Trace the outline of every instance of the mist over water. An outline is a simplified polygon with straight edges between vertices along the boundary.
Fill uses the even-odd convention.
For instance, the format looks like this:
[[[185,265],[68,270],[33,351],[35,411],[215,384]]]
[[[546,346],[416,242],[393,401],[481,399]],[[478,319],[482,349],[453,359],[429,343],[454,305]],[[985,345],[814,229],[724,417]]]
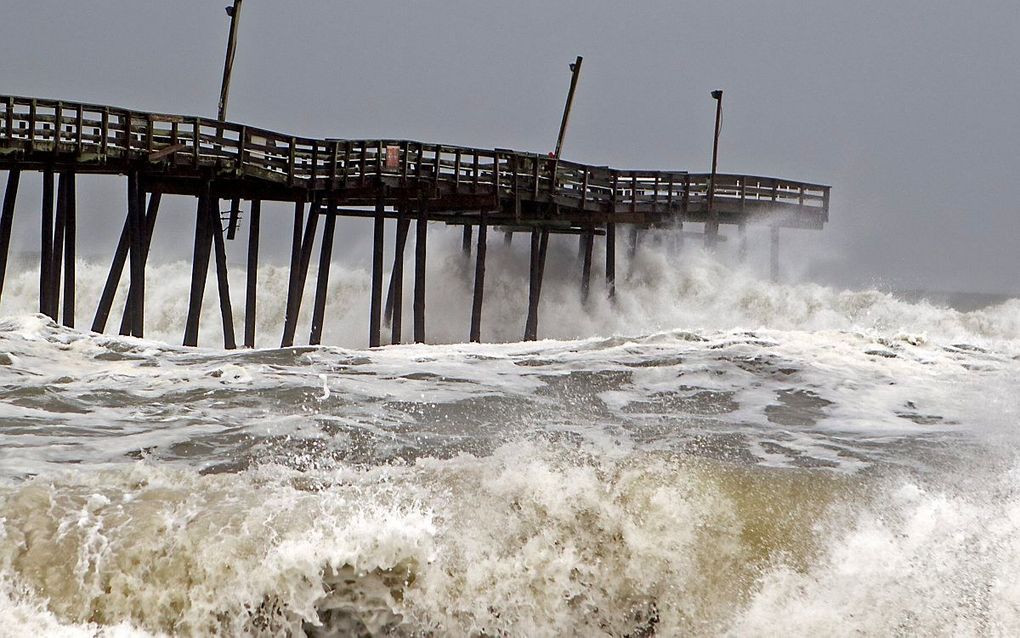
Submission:
[[[427,326],[430,344],[367,349],[369,273],[336,263],[331,271],[323,347],[279,348],[288,270],[270,265],[260,268],[259,349],[224,353],[214,278],[207,283],[200,349],[180,348],[191,270],[183,263],[149,264],[145,341],[60,328],[36,313],[38,271],[8,276],[0,321],[0,615],[14,635],[610,635],[1015,635],[1020,629],[1020,474],[1016,456],[1020,351],[1020,301],[963,312],[874,291],[842,291],[809,283],[775,284],[689,245],[648,242],[632,264],[619,260],[616,302],[608,301],[596,276],[588,306],[579,302],[576,239],[556,238],[550,246],[537,343],[519,343],[526,310],[526,255],[490,240],[482,344],[465,344],[473,266],[454,246],[430,252]],[[78,264],[78,321],[89,326],[108,266]],[[307,339],[315,268],[309,274],[297,342]],[[236,328],[242,325],[244,276],[231,278]],[[409,337],[411,276],[406,268],[405,333]],[[108,331],[115,333],[125,290],[120,290]]]

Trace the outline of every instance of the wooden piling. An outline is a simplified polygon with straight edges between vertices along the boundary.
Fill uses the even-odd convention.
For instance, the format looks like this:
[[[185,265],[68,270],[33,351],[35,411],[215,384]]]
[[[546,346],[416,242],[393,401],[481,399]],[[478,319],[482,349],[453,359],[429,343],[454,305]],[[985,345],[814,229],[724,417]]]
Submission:
[[[213,204],[210,208],[210,221],[213,237],[219,303],[224,337],[224,348],[229,350],[236,349],[236,342],[229,288],[228,274],[225,250],[224,231],[219,210],[218,199],[212,199]]]
[[[531,252],[529,298],[529,303],[524,338],[527,341],[537,340],[538,318],[538,310],[544,273],[544,269],[548,240],[548,230],[535,228],[531,233]]]
[[[770,229],[771,240],[770,243],[770,274],[772,282],[778,282],[780,275],[779,257],[780,241],[780,228],[778,224],[773,224]]]
[[[131,239],[129,228],[131,221],[130,215],[127,215],[114,255],[110,270],[107,277],[92,326],[92,332],[104,333],[118,285],[122,276],[124,267],[127,262]],[[145,252],[143,256],[143,265],[147,256],[155,224],[161,197],[159,191],[151,193],[145,218]],[[130,334],[131,311],[131,304],[130,300],[125,305],[125,309],[121,321],[120,334]],[[130,207],[130,193],[128,203]]]
[[[42,172],[41,232],[40,243],[40,275],[39,298],[39,313],[54,317],[56,313],[51,308],[49,292],[51,277],[53,238],[54,214],[54,174],[52,169],[48,168]]]
[[[605,278],[608,298],[612,300],[615,299],[616,290],[615,285],[615,267],[616,233],[616,223],[606,223]]]
[[[52,312],[49,316],[56,322],[59,316],[61,290],[60,285],[63,266],[64,251],[63,246],[65,234],[67,198],[63,173],[58,176],[56,192],[56,209],[53,240],[51,255],[50,277],[47,294]]]
[[[481,313],[483,304],[487,231],[487,212],[481,211],[476,251],[476,257],[471,319],[469,338],[471,342],[480,342]]]
[[[425,343],[425,318],[427,235],[428,213],[427,198],[422,194],[419,203],[419,212],[417,220],[415,243],[415,265],[413,321],[413,337],[415,343]]]
[[[240,206],[240,198],[235,197],[231,201],[229,215],[229,221],[226,234],[226,240],[234,240],[236,235],[236,231],[239,224]]]
[[[462,251],[466,259],[470,256],[472,240],[472,226],[469,224],[465,224],[463,228],[462,243]]]
[[[402,339],[402,315],[404,253],[411,220],[405,217],[405,212],[401,210],[397,223],[395,234],[394,255],[390,281],[384,313],[385,321],[391,328],[391,344],[399,344]]]
[[[382,285],[383,275],[383,261],[385,218],[384,189],[380,188],[375,210],[373,241],[372,281],[371,287],[369,348],[381,346]]]
[[[127,203],[128,207],[127,222],[130,265],[130,285],[120,333],[142,337],[144,325],[144,262],[145,224],[142,209],[144,195],[140,183],[140,174],[136,171],[131,171],[128,176],[128,192]]]
[[[159,206],[161,199],[161,195],[158,191],[150,194],[147,208],[143,221],[142,244],[141,257],[143,271],[141,277],[144,288],[144,274]],[[133,302],[130,296],[130,287],[129,289],[129,297],[121,320],[120,335],[133,334],[139,337],[144,336],[140,333],[132,333]],[[138,209],[141,210],[145,204],[145,195],[143,189],[138,189]],[[142,297],[142,306],[139,310],[139,315],[144,324],[144,291]],[[117,278],[112,284],[115,290],[121,276],[121,271],[117,270]]]
[[[64,298],[62,322],[65,327],[73,328],[75,324],[76,274],[76,174],[72,171],[66,171],[62,176],[66,182],[64,187],[66,200],[65,208],[64,241]]]
[[[328,204],[329,212],[326,217],[322,236],[316,286],[311,332],[309,341],[310,345],[320,345],[324,325],[325,307],[328,288],[328,284],[336,222],[336,200],[335,196],[330,196]]]
[[[0,298],[2,295],[8,261],[16,199],[20,178],[20,169],[11,169],[8,173],[8,177],[0,220]]]
[[[211,196],[208,182],[206,182],[198,201],[196,219],[196,224],[189,308],[183,345],[193,347],[198,345],[199,326],[208,268],[212,245],[212,234],[209,221],[211,204]]]
[[[582,274],[581,277],[581,300],[583,304],[587,303],[590,291],[591,269],[592,263],[594,232],[593,228],[587,228],[582,232],[581,239]]]
[[[295,203],[293,223],[292,240],[288,292],[286,301],[284,322],[284,334],[281,341],[281,348],[292,344],[294,339],[290,338],[291,343],[287,345],[287,335],[292,320],[296,325],[296,316],[292,319],[292,307],[298,294],[296,290],[299,276],[302,247],[303,229],[305,221],[304,212],[304,202],[300,200]]]
[[[284,334],[280,347],[289,347],[293,346],[303,293],[311,256],[320,210],[321,201],[320,197],[315,197],[311,204],[305,227],[304,236],[302,240],[296,277],[292,277],[292,288],[288,305],[288,314],[285,321]]]
[[[255,198],[251,203],[248,228],[248,236],[246,278],[245,319],[245,330],[244,343],[247,348],[255,348],[256,322],[257,288],[259,244],[261,208],[261,200]]]

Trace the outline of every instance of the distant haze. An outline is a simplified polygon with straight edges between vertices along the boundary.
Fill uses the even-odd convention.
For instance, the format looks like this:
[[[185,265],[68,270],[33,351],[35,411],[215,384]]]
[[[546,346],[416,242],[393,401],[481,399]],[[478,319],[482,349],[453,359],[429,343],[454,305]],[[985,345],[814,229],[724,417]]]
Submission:
[[[571,160],[629,168],[708,170],[714,111],[710,90],[725,90],[720,169],[832,184],[831,224],[822,232],[790,231],[783,236],[788,270],[835,284],[1006,293],[1020,293],[1020,37],[1020,3],[1012,2],[638,2],[378,2],[245,0],[228,119],[301,135],[339,137],[393,137],[542,152],[552,150],[569,77],[568,64],[579,54],[586,58],[563,156]],[[79,100],[150,110],[215,116],[227,29],[226,0],[96,0],[85,2],[6,2],[0,22],[0,93]],[[91,178],[79,186],[82,253],[109,255],[124,215],[124,180]],[[178,234],[178,242],[157,241],[168,257],[188,255],[194,203],[175,197],[166,207],[157,233]],[[28,214],[39,201],[35,176],[23,180],[15,238],[23,251],[38,249],[36,219]],[[338,237],[341,256],[363,235],[363,226],[354,223]],[[289,222],[280,218],[277,245],[284,246]]]

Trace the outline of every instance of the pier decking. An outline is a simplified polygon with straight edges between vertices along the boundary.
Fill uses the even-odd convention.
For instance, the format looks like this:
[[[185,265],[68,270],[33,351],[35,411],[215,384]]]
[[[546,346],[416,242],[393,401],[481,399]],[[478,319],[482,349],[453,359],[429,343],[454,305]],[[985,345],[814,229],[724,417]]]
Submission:
[[[386,139],[361,140],[296,137],[231,122],[37,98],[0,96],[0,168],[9,171],[0,225],[0,295],[21,171],[40,171],[43,177],[40,311],[57,319],[63,270],[63,324],[74,325],[75,174],[127,175],[129,211],[92,329],[101,332],[106,328],[114,293],[126,264],[130,272],[130,293],[120,332],[142,336],[144,328],[144,270],[155,219],[163,195],[188,195],[198,198],[190,310],[183,343],[198,344],[198,321],[210,257],[215,261],[226,348],[235,347],[223,241],[236,237],[241,199],[249,201],[245,344],[254,345],[255,285],[262,200],[295,203],[290,289],[282,346],[294,344],[297,318],[320,216],[324,218],[310,343],[319,343],[325,318],[325,284],[328,278],[334,228],[338,215],[374,218],[370,345],[380,345],[384,311],[382,251],[385,219],[396,219],[395,253],[385,310],[394,344],[401,341],[403,254],[411,222],[415,222],[414,341],[425,341],[425,265],[429,221],[464,226],[465,250],[471,248],[473,228],[477,226],[476,271],[470,338],[479,341],[487,228],[532,234],[529,309],[524,338],[537,338],[538,307],[549,232],[582,234],[582,294],[588,295],[593,237],[605,236],[607,294],[615,294],[616,225],[642,228],[700,222],[737,225],[766,224],[772,228],[773,262],[780,227],[821,229],[828,220],[829,186],[773,178],[730,174],[697,174],[683,171],[622,170],[576,163],[541,154]],[[224,226],[218,201],[230,200],[231,215]]]

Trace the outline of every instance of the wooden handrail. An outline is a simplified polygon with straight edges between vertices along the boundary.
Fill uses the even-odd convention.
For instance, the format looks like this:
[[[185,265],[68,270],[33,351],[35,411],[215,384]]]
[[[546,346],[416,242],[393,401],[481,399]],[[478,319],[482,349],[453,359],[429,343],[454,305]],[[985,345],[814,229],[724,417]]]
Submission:
[[[589,165],[506,149],[484,149],[401,140],[358,140],[301,138],[251,126],[205,118],[126,110],[102,105],[0,95],[0,146],[38,148],[60,144],[63,150],[72,143],[78,153],[95,153],[106,160],[148,160],[232,169],[296,186],[306,184],[311,187],[328,176],[331,183],[356,179],[359,184],[397,174],[383,169],[386,147],[398,147],[401,180],[414,179],[447,184],[454,192],[469,182],[476,193],[481,185],[499,194],[561,202],[582,208],[626,205],[633,213],[650,205],[656,210],[690,210],[690,205],[703,203],[708,191],[709,174],[681,171],[625,170]],[[764,202],[816,211],[827,218],[830,186],[770,177],[717,173],[714,190],[715,200],[746,202]],[[135,127],[141,137],[133,140]]]

